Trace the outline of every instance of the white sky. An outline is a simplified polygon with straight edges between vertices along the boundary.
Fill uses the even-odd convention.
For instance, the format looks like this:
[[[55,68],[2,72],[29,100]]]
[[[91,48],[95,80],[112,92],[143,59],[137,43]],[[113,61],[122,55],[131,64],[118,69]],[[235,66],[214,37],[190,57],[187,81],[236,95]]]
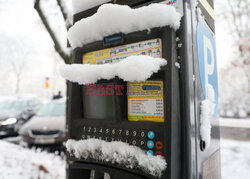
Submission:
[[[21,92],[27,93],[34,92],[41,96],[50,96],[53,89],[55,93],[58,90],[65,90],[64,82],[62,78],[59,77],[58,73],[54,74],[54,64],[60,63],[60,58],[54,53],[53,44],[50,38],[42,24],[39,17],[33,7],[34,0],[0,0],[0,39],[3,34],[20,42],[24,41],[28,41],[30,51],[35,51],[35,54],[31,54],[27,60],[30,65],[27,66],[23,74],[23,78],[21,85]],[[216,21],[216,36],[217,46],[218,66],[219,68],[225,65],[230,58],[232,57],[233,53],[231,49],[232,42],[231,41],[229,32],[225,31],[225,24],[221,21]],[[9,76],[8,82],[4,81],[7,78],[1,74],[0,81],[3,81],[0,85],[0,95],[7,94],[14,94],[15,79],[11,72],[5,74]],[[57,80],[50,80],[56,82],[53,88],[45,89],[44,81],[46,77],[54,78],[53,76],[57,78]],[[8,64],[8,59],[4,59],[0,57],[0,72],[6,70],[5,64]],[[15,57],[15,60],[22,60],[22,54],[17,54],[21,57]],[[2,47],[6,48],[6,44],[0,44],[0,54]],[[54,27],[60,28],[61,24],[56,24],[55,22]],[[60,32],[59,35],[64,35],[64,32]],[[56,14],[52,15],[56,17]]]
[[[24,50],[31,52],[33,51],[37,52],[32,54],[26,60],[29,65],[26,65],[23,73],[22,74],[23,79],[21,83],[21,93],[28,93],[32,92],[36,93],[41,96],[46,97],[50,97],[52,92],[52,88],[48,89],[45,88],[45,78],[48,77],[53,78],[54,72],[54,64],[60,62],[57,56],[54,52],[53,44],[50,38],[42,24],[39,17],[33,7],[33,0],[7,0],[4,2],[0,2],[0,22],[1,26],[0,31],[0,36],[7,35],[10,39],[15,39],[14,43],[23,41],[28,42],[28,46],[23,46]],[[0,95],[10,94],[14,94],[15,79],[13,75],[9,79],[10,81],[4,86],[0,86]],[[65,91],[64,82],[62,78],[59,78],[60,83],[53,87],[55,92],[59,89]],[[6,48],[7,43],[8,44],[7,48],[10,48],[11,56],[12,52],[10,46],[13,45],[6,42],[5,44],[0,44],[0,47]],[[16,61],[23,60],[22,54],[18,54],[14,57]],[[8,59],[0,58],[0,63],[8,64]],[[0,80],[4,82],[4,78],[5,77],[1,76]],[[5,67],[1,64],[0,70]],[[11,71],[7,75],[11,76]],[[51,85],[53,85],[51,80]]]

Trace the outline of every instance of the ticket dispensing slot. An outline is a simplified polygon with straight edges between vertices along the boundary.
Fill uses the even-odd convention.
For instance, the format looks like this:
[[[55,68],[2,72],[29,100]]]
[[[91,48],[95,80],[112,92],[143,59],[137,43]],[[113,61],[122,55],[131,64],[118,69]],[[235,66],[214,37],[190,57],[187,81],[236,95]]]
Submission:
[[[172,132],[171,128],[175,125],[179,125],[178,98],[178,82],[177,78],[178,72],[174,66],[176,58],[175,32],[168,27],[151,29],[150,33],[147,31],[135,32],[123,36],[123,44],[117,46],[110,44],[109,48],[105,47],[102,41],[87,45],[82,49],[78,49],[76,53],[80,54],[74,59],[75,63],[92,64],[116,63],[131,55],[149,55],[154,57],[165,58],[168,64],[162,68],[159,72],[152,75],[148,80],[141,82],[126,82],[117,78],[110,80],[99,80],[96,84],[84,85],[78,87],[82,97],[80,101],[83,113],[72,123],[69,130],[70,138],[78,140],[91,138],[95,138],[107,141],[121,141],[138,147],[153,155],[163,155],[169,165],[163,175],[164,179],[170,177],[172,171],[171,164],[172,158],[178,158],[179,153],[174,140],[172,137],[178,137],[179,133],[178,129]],[[71,161],[76,164],[80,162],[92,164],[97,164],[104,167],[107,166],[115,169],[127,171],[132,174],[146,178],[155,178],[152,176],[143,172],[139,169],[130,169],[123,166],[116,165],[106,162],[87,159],[81,160],[71,157]],[[70,114],[75,113],[72,108]],[[75,92],[70,95],[77,95]],[[176,150],[172,153],[173,148]]]

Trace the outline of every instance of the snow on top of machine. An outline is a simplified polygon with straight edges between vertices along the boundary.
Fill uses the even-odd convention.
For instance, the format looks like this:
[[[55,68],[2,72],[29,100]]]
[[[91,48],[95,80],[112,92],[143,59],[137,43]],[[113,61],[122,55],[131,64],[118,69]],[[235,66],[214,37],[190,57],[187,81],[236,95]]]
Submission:
[[[75,64],[67,65],[65,64],[61,66],[60,71],[61,76],[68,80],[72,82],[76,82],[80,84],[87,84],[94,83],[101,79],[105,79],[109,80],[115,77],[119,77],[125,81],[144,81],[148,79],[152,74],[158,72],[161,66],[167,65],[167,60],[160,58],[156,58],[144,55],[139,55],[137,56],[131,56],[124,59],[117,63],[107,64],[99,64],[95,65],[89,64]]]
[[[171,6],[163,4],[153,4],[139,8],[133,9],[128,6],[119,5],[113,4],[103,4],[98,10],[96,14],[87,18],[81,20],[75,23],[69,30],[68,34],[68,38],[70,43],[73,48],[80,47],[84,45],[95,41],[102,40],[104,37],[118,33],[125,33],[125,34],[157,27],[169,26],[175,30],[179,28],[180,24],[181,14],[177,12],[175,8]]]
[[[111,2],[111,0],[72,0],[72,6],[73,14],[79,13],[80,12],[94,7],[108,2]]]
[[[139,168],[145,172],[155,176],[160,177],[167,166],[165,159],[161,156],[153,156],[140,149],[139,147],[133,146],[123,142],[113,141],[115,142],[107,142],[102,140],[96,139],[90,139],[77,141],[71,139],[67,141],[66,146],[67,150],[73,154],[77,159],[84,158],[84,159],[91,158],[97,160],[105,161],[114,164],[119,164],[131,169],[135,168]]]

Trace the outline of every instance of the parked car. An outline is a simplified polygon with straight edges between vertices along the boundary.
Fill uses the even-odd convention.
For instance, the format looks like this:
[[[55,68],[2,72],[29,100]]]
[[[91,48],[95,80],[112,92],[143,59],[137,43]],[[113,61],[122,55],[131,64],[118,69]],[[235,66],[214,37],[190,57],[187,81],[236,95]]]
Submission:
[[[42,102],[39,98],[35,97],[27,96],[20,96],[16,97],[2,97],[0,101],[0,137],[7,136],[17,135],[19,130],[22,125],[26,122],[33,116],[34,116],[42,104]]]
[[[19,131],[19,133],[22,137],[23,141],[27,142],[30,145],[53,145],[58,144],[60,145],[65,141],[66,137],[66,108],[65,99],[59,99],[57,100],[53,100],[50,102],[43,105],[36,115],[29,120],[25,125],[23,125]]]

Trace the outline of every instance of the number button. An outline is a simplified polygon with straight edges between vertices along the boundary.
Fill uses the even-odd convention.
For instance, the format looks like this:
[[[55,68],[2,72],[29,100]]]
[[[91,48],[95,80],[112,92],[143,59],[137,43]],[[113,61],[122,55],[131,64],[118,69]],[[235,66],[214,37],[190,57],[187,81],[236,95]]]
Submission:
[[[107,128],[105,132],[106,134],[110,134],[108,133],[110,132],[108,128]]]
[[[145,141],[140,141],[140,146],[143,147],[145,146]]]
[[[140,135],[143,139],[145,136],[145,132],[143,130],[140,134]]]
[[[84,125],[82,128],[85,133],[86,131],[86,127]]]
[[[90,127],[88,127],[87,132],[89,132],[90,133],[92,128]]]
[[[103,134],[101,133],[103,133],[103,129],[101,128],[100,127],[99,133]]]
[[[136,140],[132,140],[132,145],[136,145],[137,144]]]
[[[119,136],[120,135],[122,135],[122,131],[124,130],[120,129],[118,131]]]
[[[112,129],[112,135],[115,135],[116,133],[116,129]]]
[[[130,135],[130,131],[128,130],[126,130],[125,135],[128,136]]]
[[[137,136],[137,132],[134,130],[132,134],[134,138],[135,137]]]
[[[96,133],[97,131],[96,127],[93,128],[93,133]]]

